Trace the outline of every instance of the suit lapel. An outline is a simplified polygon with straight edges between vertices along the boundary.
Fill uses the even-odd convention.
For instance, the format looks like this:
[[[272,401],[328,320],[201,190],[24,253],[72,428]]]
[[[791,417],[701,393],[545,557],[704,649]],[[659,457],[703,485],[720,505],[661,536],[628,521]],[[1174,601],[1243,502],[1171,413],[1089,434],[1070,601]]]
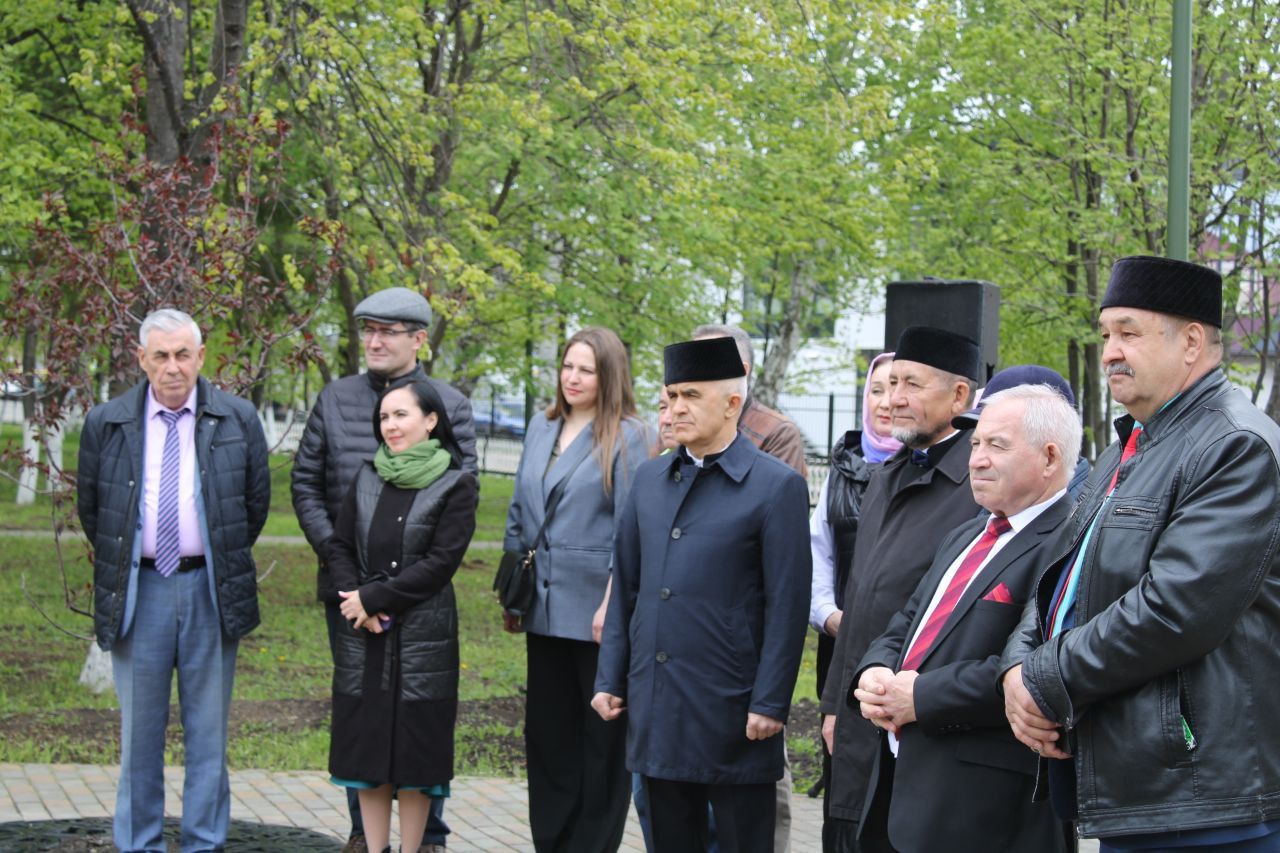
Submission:
[[[593,431],[593,423],[588,423],[552,465],[543,480],[542,494],[544,507],[547,499],[554,488],[591,450]],[[563,421],[558,421],[554,423],[548,422],[548,433],[543,460],[548,459],[558,438]]]
[[[899,657],[899,668],[907,657],[915,636],[919,629],[948,567],[965,552],[973,539],[985,523],[985,514],[980,521],[966,522],[962,533],[958,534],[951,546],[939,552],[930,571],[926,576],[928,580],[930,592],[928,597],[914,616],[906,635]]]
[[[1057,528],[1071,506],[1070,495],[1064,495],[1012,538],[982,569],[971,581],[931,646],[925,660],[938,648],[971,607],[997,584],[1001,575]],[[985,526],[987,516],[983,515],[983,522]]]

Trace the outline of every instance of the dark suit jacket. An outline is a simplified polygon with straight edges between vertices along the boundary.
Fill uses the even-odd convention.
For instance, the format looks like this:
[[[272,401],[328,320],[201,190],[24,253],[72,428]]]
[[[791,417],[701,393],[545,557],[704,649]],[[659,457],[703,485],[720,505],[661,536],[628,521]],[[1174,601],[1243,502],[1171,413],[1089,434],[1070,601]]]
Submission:
[[[864,814],[868,814],[873,799],[892,777],[888,827],[891,844],[899,851],[1020,851],[1044,853],[1065,849],[1065,834],[1047,801],[1032,803],[1037,767],[1036,755],[1014,738],[1005,717],[1003,699],[997,687],[1000,655],[1039,576],[1057,553],[1054,547],[1073,503],[1066,494],[1015,535],[973,579],[921,663],[914,690],[917,721],[901,730],[899,755],[890,774],[881,774],[882,763],[895,761],[883,743],[872,773]],[[905,608],[895,615],[885,633],[873,642],[857,668],[857,675],[874,665],[900,670],[909,644],[948,567],[980,532],[990,516],[984,514],[950,532]],[[1012,604],[984,599],[1001,583],[1009,590]]]
[[[905,448],[874,471],[864,496],[853,562],[844,588],[844,613],[822,697],[822,713],[837,715],[834,756],[826,803],[830,817],[851,821],[860,820],[867,782],[877,749],[876,731],[844,702],[854,679],[854,670],[874,639],[884,632],[892,617],[907,603],[948,532],[979,515],[969,484],[970,431],[956,436],[930,469],[913,465]]]

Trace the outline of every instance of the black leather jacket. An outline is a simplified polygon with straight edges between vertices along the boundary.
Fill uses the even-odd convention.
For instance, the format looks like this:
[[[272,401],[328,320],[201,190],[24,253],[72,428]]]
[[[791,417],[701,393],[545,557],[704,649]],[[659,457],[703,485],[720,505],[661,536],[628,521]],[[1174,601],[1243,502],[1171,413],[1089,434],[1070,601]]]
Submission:
[[[1068,525],[1058,558],[1043,577],[1003,655],[1002,672],[1022,662],[1024,682],[1048,715],[1065,724],[1068,750],[1075,756],[1079,831],[1091,837],[1248,824],[1280,817],[1280,566],[1280,429],[1214,369],[1146,423],[1136,456],[1124,465],[1110,500],[1102,504],[1134,420],[1129,415],[1115,421],[1121,440],[1100,457],[1093,476]],[[1101,513],[1080,571],[1075,626],[1044,643],[1042,625],[1061,568],[1075,551],[1101,504]]]

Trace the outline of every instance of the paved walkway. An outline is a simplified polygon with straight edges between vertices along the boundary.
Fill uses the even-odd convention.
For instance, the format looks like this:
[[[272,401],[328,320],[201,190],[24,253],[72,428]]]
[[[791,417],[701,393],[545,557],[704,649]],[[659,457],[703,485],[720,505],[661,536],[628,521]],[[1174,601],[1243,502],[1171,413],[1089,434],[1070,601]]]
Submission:
[[[119,767],[88,765],[0,764],[0,822],[52,820],[111,816]],[[344,839],[349,826],[344,792],[327,781],[327,774],[317,771],[279,772],[243,770],[231,772],[231,818],[274,825],[292,825],[330,834],[336,839]],[[466,777],[455,779],[445,816],[452,830],[448,846],[451,851],[531,851],[527,825],[527,783],[520,779]],[[801,793],[793,796],[794,823],[791,843],[794,853],[821,851],[821,800],[810,800]],[[181,768],[166,769],[169,815],[179,815],[183,775]],[[632,809],[621,850],[644,851],[644,844]]]

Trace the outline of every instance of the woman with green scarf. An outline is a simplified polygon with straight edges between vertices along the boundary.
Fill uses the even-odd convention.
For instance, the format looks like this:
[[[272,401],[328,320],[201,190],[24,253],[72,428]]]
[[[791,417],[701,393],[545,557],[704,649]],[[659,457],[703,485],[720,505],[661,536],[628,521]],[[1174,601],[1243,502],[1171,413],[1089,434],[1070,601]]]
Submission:
[[[390,850],[391,799],[399,797],[401,849],[415,852],[420,845],[432,797],[447,797],[452,778],[459,667],[456,602],[451,582],[474,532],[478,487],[475,476],[460,469],[461,455],[439,395],[426,381],[418,380],[385,389],[374,412],[374,431],[381,444],[373,460],[360,471],[338,516],[326,556],[345,622],[336,642],[329,772],[336,784],[357,789],[370,851]]]

